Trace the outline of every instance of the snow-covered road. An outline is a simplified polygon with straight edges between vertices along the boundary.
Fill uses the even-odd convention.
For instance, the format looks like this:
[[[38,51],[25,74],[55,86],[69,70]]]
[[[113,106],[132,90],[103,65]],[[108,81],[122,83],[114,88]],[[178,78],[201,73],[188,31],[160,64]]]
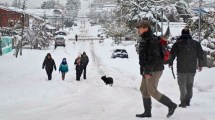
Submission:
[[[130,42],[125,42],[121,45],[117,46],[112,46],[112,41],[106,39],[104,43],[100,43],[97,41],[80,41],[76,42],[72,41],[68,41],[65,48],[59,46],[55,51],[53,46],[48,50],[24,50],[23,55],[16,58],[10,53],[0,57],[1,67],[0,71],[1,75],[0,82],[0,120],[66,120],[136,120],[135,114],[143,111],[141,96],[139,91],[139,87],[141,80],[139,73],[138,57],[134,48],[134,43]],[[205,68],[202,73],[197,73],[194,89],[194,97],[192,101],[191,106],[185,109],[179,108],[171,119],[180,120],[188,120],[192,119],[199,120],[212,120],[214,117],[214,109],[215,105],[213,105],[214,99],[214,82],[212,76],[211,76],[215,69],[209,69]],[[49,51],[55,60],[57,67],[58,67],[63,57],[66,57],[68,62],[70,71],[66,76],[65,82],[61,80],[61,76],[58,71],[54,71],[52,81],[47,81],[46,74],[42,67],[42,63],[45,56]],[[170,70],[166,68],[159,84],[159,90],[166,94],[175,102],[179,103],[179,92],[177,82],[173,78]],[[75,72],[73,63],[78,54],[83,52],[84,50],[90,58],[90,62],[87,69],[87,80],[75,81]],[[167,108],[153,99],[153,108],[152,110],[153,116],[152,120],[158,120],[166,119]],[[118,47],[127,49],[129,55],[129,59],[111,59],[110,57],[113,49]],[[114,78],[114,87],[106,86],[100,78],[103,74]]]

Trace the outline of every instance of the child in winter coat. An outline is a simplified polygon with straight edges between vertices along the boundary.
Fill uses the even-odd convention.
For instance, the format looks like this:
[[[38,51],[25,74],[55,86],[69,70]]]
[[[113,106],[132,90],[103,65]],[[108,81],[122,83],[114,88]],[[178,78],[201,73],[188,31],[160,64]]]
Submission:
[[[80,79],[83,69],[83,65],[81,61],[81,57],[79,55],[78,59],[77,57],[74,63],[76,66],[76,80],[79,81],[80,81]]]
[[[65,74],[69,71],[68,66],[66,59],[67,58],[63,58],[62,63],[61,63],[59,68],[59,72],[61,72],[62,76],[62,80],[66,79],[65,78]]]

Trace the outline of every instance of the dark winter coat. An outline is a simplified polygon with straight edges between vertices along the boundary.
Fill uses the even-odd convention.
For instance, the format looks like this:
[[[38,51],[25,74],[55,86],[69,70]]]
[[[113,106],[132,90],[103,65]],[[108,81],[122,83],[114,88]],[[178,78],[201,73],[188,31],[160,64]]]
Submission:
[[[84,66],[88,65],[89,61],[89,59],[87,55],[82,54],[81,57],[81,62],[82,62]]]
[[[77,62],[77,58],[74,63],[76,66],[76,71],[82,71],[83,69],[83,63],[81,61],[79,65]]]
[[[151,74],[151,72],[160,71],[162,71],[164,69],[163,60],[161,54],[160,48],[160,44],[158,38],[150,31],[146,31],[148,32],[145,32],[139,37],[143,38],[140,40],[139,47],[139,58],[140,70],[141,74]]]
[[[46,57],[43,63],[42,68],[44,68],[45,66],[46,71],[53,71],[53,67],[56,71],[56,67],[54,59],[51,58],[49,59]]]
[[[180,73],[196,73],[197,66],[198,67],[203,67],[203,51],[201,46],[200,43],[192,39],[191,35],[189,34],[182,34],[181,36],[173,46],[170,52],[171,56],[169,64],[171,67],[173,64],[173,60],[174,62],[175,57],[177,57],[177,72]],[[198,66],[197,65],[197,60],[198,62]]]

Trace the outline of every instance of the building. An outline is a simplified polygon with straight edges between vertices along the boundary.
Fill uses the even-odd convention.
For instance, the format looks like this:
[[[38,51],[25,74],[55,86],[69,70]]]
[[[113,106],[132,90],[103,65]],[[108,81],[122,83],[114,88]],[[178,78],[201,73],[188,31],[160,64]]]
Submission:
[[[17,24],[23,25],[22,20],[23,22],[22,16],[23,18],[23,10],[19,9],[8,8],[0,5],[0,26],[1,28],[6,27],[12,27],[16,24],[19,23]],[[29,18],[27,14],[25,16],[25,26],[29,26]]]

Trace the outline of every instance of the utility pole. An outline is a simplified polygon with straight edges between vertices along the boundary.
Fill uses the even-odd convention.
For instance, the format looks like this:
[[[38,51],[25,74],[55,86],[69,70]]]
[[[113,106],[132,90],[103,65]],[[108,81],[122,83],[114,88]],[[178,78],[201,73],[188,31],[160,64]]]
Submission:
[[[157,18],[157,6],[155,6],[156,18],[156,27],[155,25],[156,29],[156,37],[157,35],[157,27],[158,23]]]
[[[64,27],[64,17],[63,14],[61,18],[62,22],[62,31]]]
[[[161,36],[163,36],[163,7],[162,7],[161,11],[162,10],[161,12],[162,12],[162,17],[161,17]],[[163,6],[163,5],[162,5]]]
[[[199,40],[198,38],[199,42],[201,42],[201,37],[200,39],[201,35],[201,12],[202,0],[199,0],[199,17],[198,30],[198,36]]]
[[[20,54],[22,57],[22,50],[23,46],[22,48],[24,34],[25,22],[25,14],[24,9],[25,11],[25,6],[26,0],[24,0],[22,9],[23,9],[22,22],[22,32],[21,33],[22,37],[21,35],[22,39],[21,37],[20,50]]]

